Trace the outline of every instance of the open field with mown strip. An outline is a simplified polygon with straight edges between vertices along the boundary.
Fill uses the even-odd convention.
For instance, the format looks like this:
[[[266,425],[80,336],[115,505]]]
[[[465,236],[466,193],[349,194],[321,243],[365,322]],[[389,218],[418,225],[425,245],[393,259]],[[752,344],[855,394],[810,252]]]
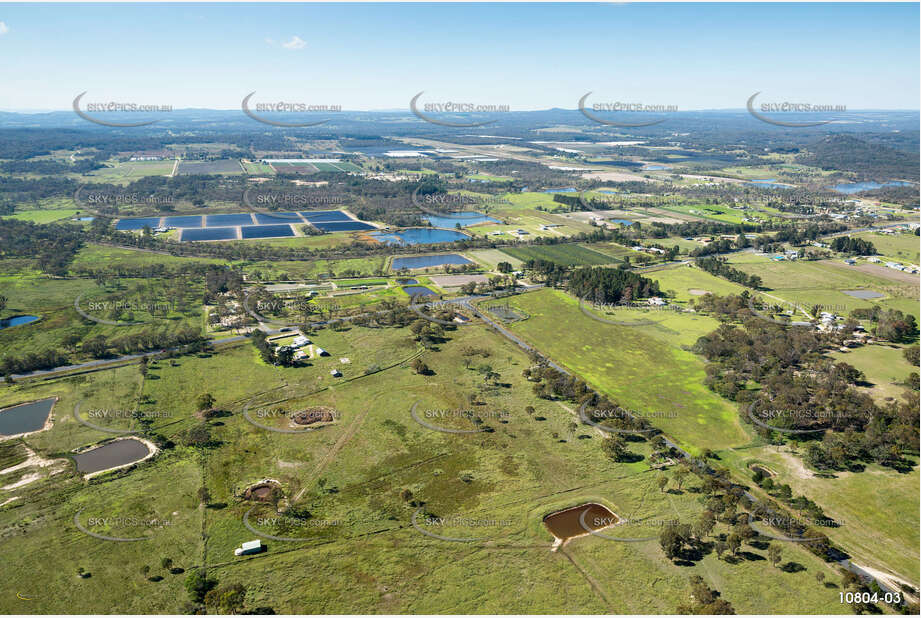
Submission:
[[[706,448],[716,449],[746,444],[749,439],[740,426],[734,404],[719,397],[704,386],[704,361],[697,356],[660,340],[645,332],[645,327],[632,327],[607,324],[592,319],[581,312],[577,300],[560,291],[546,289],[513,298],[511,304],[522,309],[531,317],[508,327],[556,361],[569,368],[624,407],[645,411],[663,411],[676,414],[676,418],[657,418],[653,423],[694,453]]]
[[[668,267],[643,273],[643,276],[657,281],[662,292],[675,292],[675,298],[680,301],[691,302],[699,298],[706,292],[721,296],[742,293],[746,288],[723,278],[715,276],[705,271],[691,265]]]
[[[829,476],[817,476],[803,465],[800,454],[789,453],[789,447],[763,446],[749,449],[737,449],[720,453],[722,463],[747,476],[752,476],[747,466],[752,463],[761,463],[777,474],[775,483],[789,483],[795,495],[805,495],[821,506],[825,514],[841,524],[838,528],[826,527],[821,530],[834,542],[855,553],[854,561],[860,564],[890,571],[918,585],[919,581],[919,472],[916,464],[912,471],[904,474],[873,464],[861,472],[836,472]],[[862,562],[855,556],[862,556],[871,563]]]
[[[729,261],[731,265],[747,273],[761,277],[763,286],[772,294],[788,301],[806,306],[820,304],[839,314],[845,314],[857,308],[865,308],[877,304],[889,308],[895,308],[919,317],[918,297],[920,286],[877,277],[853,267],[839,267],[823,261],[773,261],[767,256],[750,253],[738,253],[731,256]],[[846,295],[843,290],[867,289],[884,294],[881,299],[865,300]]]

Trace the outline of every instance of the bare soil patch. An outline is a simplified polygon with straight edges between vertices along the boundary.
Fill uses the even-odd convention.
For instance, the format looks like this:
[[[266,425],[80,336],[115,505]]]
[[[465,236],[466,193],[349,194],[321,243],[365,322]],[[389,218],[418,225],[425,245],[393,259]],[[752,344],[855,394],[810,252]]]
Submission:
[[[338,411],[333,408],[324,406],[314,406],[298,412],[292,413],[291,418],[292,422],[298,425],[310,425],[318,423],[324,423],[333,422],[339,415]]]

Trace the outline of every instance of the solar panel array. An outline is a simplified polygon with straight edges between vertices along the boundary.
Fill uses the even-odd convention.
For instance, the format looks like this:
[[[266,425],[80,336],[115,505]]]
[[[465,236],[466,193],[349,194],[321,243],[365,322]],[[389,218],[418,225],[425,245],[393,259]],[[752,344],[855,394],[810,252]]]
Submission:
[[[326,232],[373,230],[374,226],[354,219],[344,212],[336,210],[261,213],[238,213],[203,215],[177,215],[173,216],[128,218],[119,220],[116,225],[116,229],[122,231],[138,230],[148,227],[154,229],[160,227],[180,229],[180,241],[199,241],[288,237],[296,236],[291,224],[310,224],[319,229]]]

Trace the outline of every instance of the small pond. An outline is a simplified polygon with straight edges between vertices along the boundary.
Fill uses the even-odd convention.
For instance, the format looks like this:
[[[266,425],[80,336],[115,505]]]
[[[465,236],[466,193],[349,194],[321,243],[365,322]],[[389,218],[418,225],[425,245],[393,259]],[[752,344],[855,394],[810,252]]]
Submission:
[[[39,319],[39,316],[29,315],[21,315],[8,318],[0,319],[0,330],[33,322]]]
[[[422,218],[435,227],[444,228],[453,228],[457,225],[464,227],[488,222],[499,223],[498,220],[478,212],[454,212],[441,215],[429,215]]]
[[[440,255],[410,256],[406,257],[397,257],[393,258],[391,266],[392,270],[399,270],[404,268],[411,269],[440,266],[449,264],[454,265],[469,264],[473,262],[457,254],[442,254]]]
[[[393,244],[405,244],[409,245],[422,244],[428,244],[450,242],[466,239],[470,237],[458,231],[427,228],[413,228],[394,232],[376,232],[371,234],[372,237],[382,242]]]
[[[843,293],[856,298],[866,300],[871,299],[880,298],[884,296],[884,294],[871,290],[842,290]]]
[[[86,474],[114,468],[142,460],[150,453],[150,449],[141,441],[129,438],[130,439],[117,440],[91,450],[72,455],[76,463],[79,472]]]
[[[21,404],[0,410],[0,435],[9,436],[38,431],[43,428],[50,414],[56,399],[52,398]]]
[[[564,540],[589,533],[580,521],[584,512],[584,521],[586,526],[592,530],[597,530],[618,522],[618,517],[604,506],[596,503],[588,503],[551,514],[546,516],[543,521],[544,524],[554,537]]]
[[[876,182],[868,181],[867,182],[849,183],[838,184],[832,187],[832,189],[841,193],[852,194],[863,191],[879,189],[879,188],[893,186],[910,186],[911,183],[900,181],[895,181],[883,183],[881,184]]]
[[[759,186],[771,188],[791,188],[794,186],[789,184],[776,182],[776,178],[769,178],[767,179],[753,179],[748,182],[750,183]]]
[[[412,297],[423,296],[434,296],[437,294],[429,288],[422,286],[406,286],[402,288]]]

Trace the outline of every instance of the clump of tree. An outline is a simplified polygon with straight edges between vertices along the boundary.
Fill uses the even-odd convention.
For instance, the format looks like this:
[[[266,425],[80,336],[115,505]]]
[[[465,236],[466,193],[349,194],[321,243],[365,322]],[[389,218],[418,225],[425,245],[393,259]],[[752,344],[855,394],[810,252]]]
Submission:
[[[678,605],[677,614],[708,615],[733,615],[737,613],[729,602],[721,598],[718,591],[710,588],[700,576],[696,575],[690,577],[691,596],[692,600],[690,603]]]
[[[803,451],[806,462],[818,469],[862,469],[862,462],[874,462],[900,469],[912,466],[905,454],[918,452],[918,391],[907,391],[902,400],[880,405],[856,387],[863,378],[862,373],[846,363],[832,361],[825,354],[835,343],[834,336],[809,329],[791,327],[752,317],[746,309],[738,309],[734,316],[743,320],[741,324],[724,323],[715,331],[698,339],[693,349],[708,360],[706,383],[711,390],[740,403],[740,417],[764,437],[776,441],[788,439],[790,434],[780,430],[808,431],[803,437],[808,443]],[[713,305],[721,301],[710,299],[703,302]],[[761,385],[757,391],[748,387],[752,384]]]
[[[252,338],[253,344],[259,352],[261,358],[264,362],[277,366],[292,366],[296,364],[293,351],[290,347],[286,346],[277,347],[267,340],[267,334],[258,329],[253,331]]]
[[[419,375],[430,375],[433,373],[426,363],[419,358],[416,358],[412,363],[412,369]]]
[[[874,255],[878,252],[871,241],[850,236],[838,236],[833,239],[829,246],[834,251],[851,255]]]
[[[913,315],[907,314],[895,309],[886,309],[877,305],[870,308],[861,308],[853,310],[850,316],[856,320],[867,320],[873,323],[871,331],[876,337],[896,343],[910,342],[916,340],[918,333],[918,324]]]
[[[576,269],[569,278],[568,290],[577,297],[599,303],[611,303],[628,302],[635,299],[661,295],[658,282],[630,271],[616,268],[595,267]]]
[[[203,569],[194,569],[188,573],[185,582],[185,587],[191,601],[198,603],[203,602],[206,594],[216,587],[218,583],[216,579],[208,577],[207,572]]]

